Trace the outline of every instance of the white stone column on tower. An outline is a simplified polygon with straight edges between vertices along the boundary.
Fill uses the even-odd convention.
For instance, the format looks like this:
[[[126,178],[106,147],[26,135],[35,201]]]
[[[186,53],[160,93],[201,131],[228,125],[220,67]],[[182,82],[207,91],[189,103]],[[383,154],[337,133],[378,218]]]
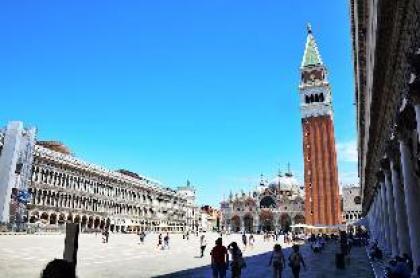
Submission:
[[[384,174],[385,182],[386,196],[388,208],[389,237],[392,255],[394,257],[399,255],[398,244],[397,234],[396,219],[395,209],[394,205],[393,186],[391,180],[391,175],[389,159],[386,158],[381,161],[381,166]]]
[[[413,132],[416,127],[412,113],[407,105],[401,111],[398,116],[397,123],[397,136],[400,143],[401,162],[403,175],[405,199],[407,212],[410,240],[410,244],[412,252],[412,257],[414,264],[414,269],[420,266],[420,223],[419,219],[420,213],[420,190],[419,181],[415,174],[414,161],[414,157],[412,145],[413,139],[417,140],[417,135]]]

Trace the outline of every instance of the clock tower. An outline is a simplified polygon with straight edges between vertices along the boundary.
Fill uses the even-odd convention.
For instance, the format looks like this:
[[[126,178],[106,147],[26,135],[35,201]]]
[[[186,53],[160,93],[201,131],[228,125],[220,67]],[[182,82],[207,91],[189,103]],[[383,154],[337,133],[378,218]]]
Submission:
[[[330,225],[341,224],[341,209],[339,196],[338,175],[335,143],[331,89],[327,77],[327,70],[322,60],[310,25],[308,25],[307,38],[303,57],[300,69],[300,82],[299,89],[301,118],[303,134],[304,173],[305,193],[305,223],[313,225]]]

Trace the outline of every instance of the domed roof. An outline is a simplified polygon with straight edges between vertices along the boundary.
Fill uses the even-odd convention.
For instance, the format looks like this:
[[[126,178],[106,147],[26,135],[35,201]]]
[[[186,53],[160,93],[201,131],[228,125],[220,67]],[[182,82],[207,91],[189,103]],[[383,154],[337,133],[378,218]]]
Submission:
[[[293,176],[290,172],[285,174],[285,176],[282,176],[281,173],[270,182],[269,187],[273,189],[278,188],[283,191],[298,191],[299,185],[296,179]]]

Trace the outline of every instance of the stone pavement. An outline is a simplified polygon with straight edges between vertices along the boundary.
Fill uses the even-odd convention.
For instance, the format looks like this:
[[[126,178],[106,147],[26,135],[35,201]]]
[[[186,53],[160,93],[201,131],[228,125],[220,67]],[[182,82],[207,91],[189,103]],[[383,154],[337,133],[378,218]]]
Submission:
[[[146,244],[140,245],[137,235],[117,235],[111,234],[109,244],[101,244],[101,236],[82,234],[79,240],[79,248],[77,273],[79,278],[102,277],[158,277],[162,275],[169,277],[210,277],[210,251],[218,235],[212,233],[207,235],[208,247],[203,258],[199,258],[199,239],[192,235],[189,241],[183,240],[181,235],[171,235],[171,248],[167,250],[156,250],[157,235],[151,234],[146,237]],[[48,262],[55,258],[62,258],[64,243],[64,235],[23,235],[21,236],[0,236],[0,277],[37,277]],[[350,268],[344,271],[336,271],[334,263],[334,246],[329,246],[325,252],[319,255],[312,254],[308,247],[303,247],[304,256],[309,266],[307,271],[302,273],[302,277],[359,277],[372,277],[369,264],[363,248],[355,248],[352,255]],[[256,245],[254,249],[243,250],[248,266],[245,271],[243,277],[271,277],[271,272],[268,266],[269,255],[268,251],[272,249],[274,242],[264,242],[261,236],[256,236]],[[225,244],[235,241],[240,242],[240,235],[231,235],[223,238]],[[290,272],[287,268],[285,277],[290,277]],[[291,251],[285,247],[286,254]]]
[[[306,265],[306,270],[302,269],[300,278],[334,278],[338,277],[349,278],[373,278],[374,276],[364,247],[354,247],[349,258],[346,262],[346,269],[342,270],[335,267],[335,255],[337,248],[336,243],[329,243],[321,253],[314,254],[308,245],[301,246],[301,253],[303,254]],[[272,277],[271,269],[268,265],[271,253],[266,252],[257,255],[246,257],[247,266],[242,273],[242,277],[247,278],[253,278]],[[167,275],[161,276],[161,278],[174,278],[189,277],[193,278],[200,277],[210,277],[211,270],[209,266],[199,268],[181,271]],[[283,273],[283,277],[293,277],[290,269],[287,265]],[[287,246],[284,250],[286,261],[291,252],[291,248]],[[229,272],[227,278],[231,278]]]

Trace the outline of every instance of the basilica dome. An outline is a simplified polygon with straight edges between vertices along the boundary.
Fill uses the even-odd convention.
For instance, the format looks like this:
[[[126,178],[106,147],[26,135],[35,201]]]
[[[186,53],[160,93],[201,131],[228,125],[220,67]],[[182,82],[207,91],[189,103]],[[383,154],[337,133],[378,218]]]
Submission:
[[[295,179],[291,172],[287,173],[283,176],[280,174],[269,183],[269,187],[272,189],[278,189],[282,191],[298,191],[299,187],[298,181]]]

